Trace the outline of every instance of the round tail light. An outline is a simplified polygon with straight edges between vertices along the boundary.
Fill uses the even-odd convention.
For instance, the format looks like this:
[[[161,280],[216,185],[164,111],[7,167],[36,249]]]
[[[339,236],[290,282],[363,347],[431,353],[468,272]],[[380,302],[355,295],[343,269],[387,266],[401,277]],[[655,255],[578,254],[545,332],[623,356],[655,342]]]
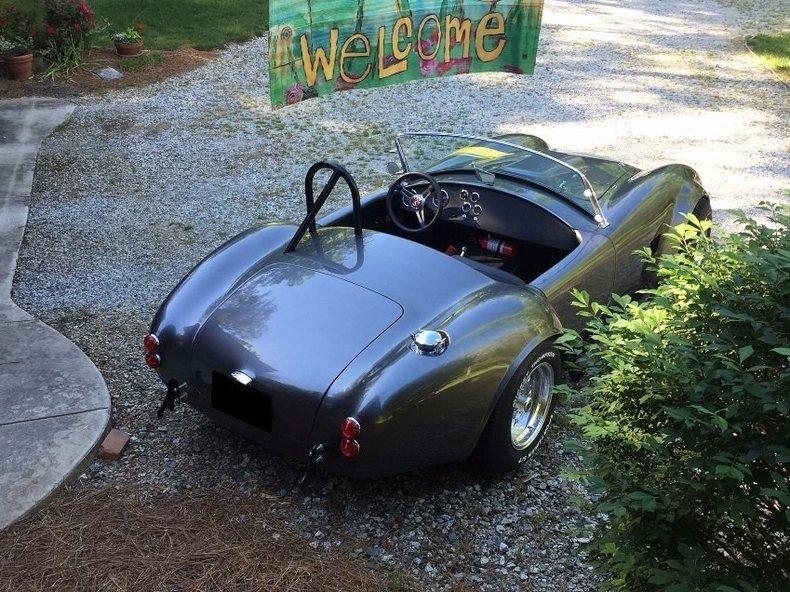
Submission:
[[[156,335],[154,334],[149,334],[145,336],[143,343],[145,349],[149,354],[154,354],[158,351],[160,343]]]
[[[148,353],[145,357],[145,362],[148,367],[154,369],[158,368],[162,362],[158,354],[152,353]]]
[[[346,417],[341,424],[340,432],[342,436],[346,439],[354,440],[359,434],[361,429],[359,422],[355,419],[351,417]]]
[[[360,449],[360,445],[356,440],[345,438],[343,438],[340,443],[339,447],[342,455],[347,458],[352,458],[356,457],[359,453]]]

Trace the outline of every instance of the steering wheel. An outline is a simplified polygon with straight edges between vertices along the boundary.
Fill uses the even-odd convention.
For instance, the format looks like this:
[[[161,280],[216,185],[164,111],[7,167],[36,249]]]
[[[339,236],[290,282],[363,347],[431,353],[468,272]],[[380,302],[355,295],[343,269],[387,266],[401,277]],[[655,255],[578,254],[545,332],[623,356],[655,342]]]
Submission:
[[[417,233],[426,231],[439,219],[444,208],[444,201],[441,196],[440,187],[433,177],[423,173],[415,172],[406,172],[398,177],[390,186],[386,199],[387,212],[392,221],[400,230],[410,233]],[[403,223],[397,215],[398,211],[414,212],[417,220],[417,226],[409,226]],[[427,203],[435,198],[439,206],[427,222],[425,212]]]

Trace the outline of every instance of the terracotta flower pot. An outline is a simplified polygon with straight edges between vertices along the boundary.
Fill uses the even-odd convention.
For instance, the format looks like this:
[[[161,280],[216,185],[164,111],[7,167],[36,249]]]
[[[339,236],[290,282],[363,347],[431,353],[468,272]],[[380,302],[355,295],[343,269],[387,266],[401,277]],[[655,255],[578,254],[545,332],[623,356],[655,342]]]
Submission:
[[[136,43],[128,43],[128,44],[116,42],[115,43],[116,50],[118,55],[126,57],[127,56],[132,56],[139,55],[143,50],[143,41]]]
[[[33,66],[34,60],[33,53],[23,55],[6,57],[6,63],[9,79],[16,80],[25,80],[31,78],[33,75]]]

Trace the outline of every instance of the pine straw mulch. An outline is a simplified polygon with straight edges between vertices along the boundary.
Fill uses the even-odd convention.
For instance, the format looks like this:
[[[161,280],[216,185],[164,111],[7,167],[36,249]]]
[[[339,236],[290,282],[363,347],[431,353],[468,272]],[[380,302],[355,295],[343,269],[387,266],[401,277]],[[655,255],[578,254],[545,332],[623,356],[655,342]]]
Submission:
[[[326,552],[312,549],[305,540],[295,535],[266,508],[272,500],[238,495],[225,490],[199,495],[163,494],[137,488],[91,488],[76,486],[66,490],[40,513],[0,533],[0,590],[18,592],[38,590],[175,592],[198,591],[377,591],[385,589],[385,583],[379,575],[355,563],[337,550]]]

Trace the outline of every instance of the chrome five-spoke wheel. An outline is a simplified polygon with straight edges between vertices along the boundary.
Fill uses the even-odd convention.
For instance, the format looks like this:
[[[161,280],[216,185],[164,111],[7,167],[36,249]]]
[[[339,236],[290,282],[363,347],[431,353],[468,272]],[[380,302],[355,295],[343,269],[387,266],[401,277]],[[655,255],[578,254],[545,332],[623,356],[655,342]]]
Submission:
[[[510,433],[512,446],[517,450],[523,450],[531,446],[540,435],[551,414],[553,391],[555,384],[555,374],[554,367],[548,362],[544,361],[536,365],[523,379],[514,398]]]

